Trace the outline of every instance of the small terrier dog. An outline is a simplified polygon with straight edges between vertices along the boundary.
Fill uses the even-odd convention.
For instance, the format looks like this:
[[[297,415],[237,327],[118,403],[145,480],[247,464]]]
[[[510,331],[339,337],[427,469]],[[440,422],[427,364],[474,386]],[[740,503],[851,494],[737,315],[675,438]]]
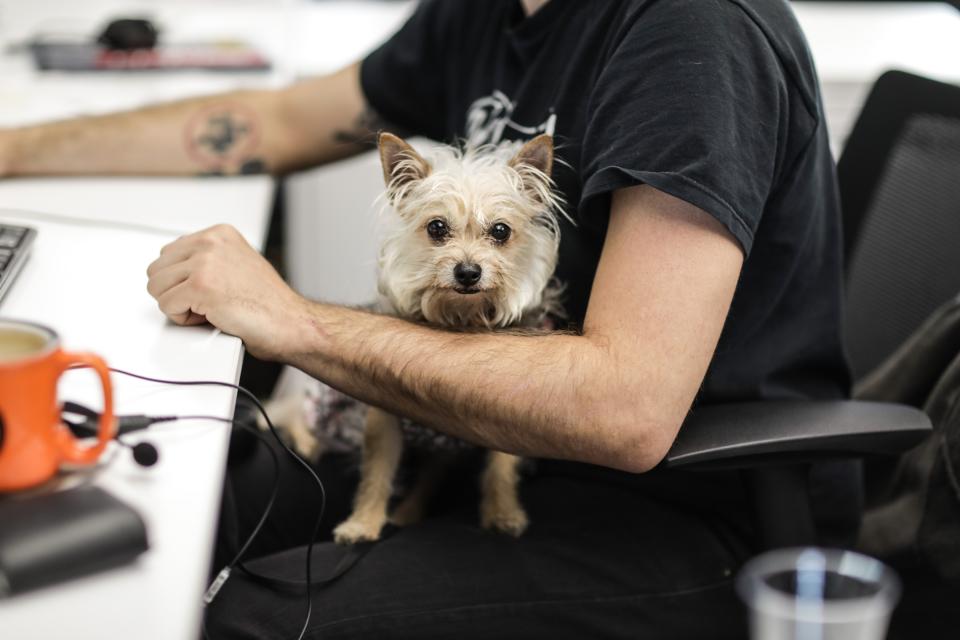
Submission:
[[[556,215],[563,205],[551,182],[553,138],[543,134],[523,144],[510,143],[465,150],[439,145],[424,157],[396,135],[381,132],[378,142],[389,207],[383,222],[378,264],[378,287],[381,295],[380,312],[449,329],[491,330],[522,327],[541,328],[548,314],[560,315],[559,290],[553,278],[559,248],[559,230]],[[342,544],[377,540],[388,517],[388,506],[405,439],[399,418],[372,406],[366,414],[360,482],[351,516],[334,529],[335,542]],[[480,518],[483,527],[519,537],[529,522],[518,496],[518,456],[490,450],[482,476]],[[446,461],[443,455],[430,455],[415,484],[390,516],[390,521],[401,526],[417,522]]]

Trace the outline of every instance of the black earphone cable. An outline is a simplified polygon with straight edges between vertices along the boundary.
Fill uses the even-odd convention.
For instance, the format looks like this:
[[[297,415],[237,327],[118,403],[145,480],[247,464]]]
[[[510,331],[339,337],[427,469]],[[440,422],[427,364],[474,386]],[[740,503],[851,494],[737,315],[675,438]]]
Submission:
[[[280,480],[280,463],[276,453],[270,445],[264,435],[257,429],[241,421],[209,416],[181,416],[177,420],[204,419],[214,419],[225,422],[229,422],[241,428],[255,436],[264,446],[270,454],[273,468],[273,486],[270,495],[258,521],[255,526],[233,558],[219,574],[214,584],[227,572],[220,583],[221,588],[232,569],[241,564],[242,559],[266,522],[272,510],[279,492]],[[210,640],[206,624],[206,612],[201,617],[202,634],[205,640]],[[309,607],[305,618],[304,629],[308,625],[313,608]],[[209,603],[206,598],[211,588],[210,587],[204,595],[205,606]]]
[[[326,495],[324,486],[314,469],[293,450],[281,437],[262,404],[253,393],[240,385],[218,381],[180,381],[156,378],[139,374],[116,368],[110,367],[111,372],[146,381],[162,384],[185,386],[219,386],[234,389],[249,399],[256,407],[264,419],[271,433],[278,444],[309,473],[317,484],[321,497],[321,503],[311,536],[307,546],[305,564],[305,587],[307,606],[304,623],[297,640],[303,640],[312,615],[312,601],[311,592],[312,580],[311,569],[313,548],[319,533],[326,505]],[[209,605],[213,600],[228,578],[232,569],[228,565],[220,573],[208,589],[204,596],[205,605]],[[244,552],[253,540],[254,536],[250,536],[244,546]],[[261,519],[265,520],[269,514],[268,510]],[[239,563],[240,555],[234,562]],[[259,534],[259,527],[254,531]],[[272,508],[272,500],[268,506]]]
[[[253,529],[225,569],[233,569],[238,565],[257,536],[271,513],[279,492],[280,480],[280,463],[276,453],[269,444],[264,435],[257,429],[239,420],[213,416],[193,415],[175,417],[177,421],[192,420],[212,420],[232,424],[243,429],[260,440],[269,453],[271,458],[273,471],[273,482],[270,495],[258,521]]]
[[[274,587],[304,587],[307,601],[307,609],[302,627],[297,640],[303,640],[312,615],[312,600],[311,587],[315,584],[328,584],[343,575],[365,552],[366,548],[354,549],[339,563],[330,576],[314,582],[311,575],[312,551],[318,537],[326,505],[326,493],[322,482],[314,469],[295,452],[281,437],[262,404],[253,393],[240,385],[219,381],[161,379],[110,367],[111,372],[153,383],[186,386],[217,386],[235,389],[252,402],[263,417],[276,442],[311,475],[318,487],[321,499],[318,513],[306,551],[305,566],[306,580],[302,583],[274,578],[254,572],[243,565],[242,558],[261,530],[273,508],[279,487],[280,466],[276,453],[258,430],[237,420],[212,416],[125,416],[132,425],[126,432],[142,429],[156,423],[192,419],[209,419],[235,424],[254,434],[269,449],[274,465],[274,484],[271,495],[257,524],[231,562],[221,571],[208,588],[203,598],[205,606],[212,602],[236,566],[258,582]],[[90,417],[91,410],[70,402],[72,411]],[[207,637],[204,615],[203,634]],[[71,368],[89,368],[85,365],[77,365]]]

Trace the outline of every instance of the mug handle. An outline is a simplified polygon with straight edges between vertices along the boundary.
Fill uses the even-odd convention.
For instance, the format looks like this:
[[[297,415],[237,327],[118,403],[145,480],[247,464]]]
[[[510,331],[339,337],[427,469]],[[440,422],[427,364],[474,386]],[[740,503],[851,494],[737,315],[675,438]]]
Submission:
[[[59,439],[61,455],[65,461],[76,464],[91,464],[97,461],[108,443],[115,436],[116,426],[113,411],[112,387],[109,376],[109,369],[103,359],[93,354],[85,353],[71,353],[63,352],[58,363],[59,370],[58,376],[74,365],[84,365],[93,369],[99,376],[103,391],[103,410],[100,416],[97,438],[98,442],[94,445],[86,447],[80,446],[75,438],[68,431],[64,430],[66,437]]]

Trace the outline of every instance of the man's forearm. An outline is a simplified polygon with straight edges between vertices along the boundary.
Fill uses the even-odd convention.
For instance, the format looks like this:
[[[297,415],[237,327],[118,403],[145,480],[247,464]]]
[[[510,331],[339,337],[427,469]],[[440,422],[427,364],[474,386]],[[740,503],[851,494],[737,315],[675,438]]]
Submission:
[[[699,209],[652,187],[642,185],[615,192],[605,241],[581,335],[557,334],[527,336],[498,332],[467,333],[440,330],[389,317],[310,302],[299,296],[234,228],[223,224],[181,238],[164,247],[148,268],[148,290],[166,316],[182,326],[206,322],[242,339],[253,356],[286,362],[358,398],[487,447],[521,455],[573,459],[636,472],[652,469],[669,451],[699,389],[719,339],[743,263],[741,247],[716,219]]]
[[[344,132],[356,128],[364,107],[359,87],[357,65],[328,76],[305,81],[282,90],[240,91],[173,102],[121,113],[73,119],[10,130],[0,130],[0,176],[122,174],[153,175],[230,175],[269,172],[277,173],[346,156],[363,148],[357,142],[361,136],[354,130],[351,140],[344,139]]]
[[[164,175],[205,174],[235,174],[261,172],[266,170],[270,139],[264,139],[264,121],[269,118],[276,99],[272,92],[240,92],[174,102],[126,112],[93,117],[84,117],[33,126],[6,132],[8,138],[6,175],[14,176],[48,174],[141,174]]]
[[[579,460],[636,471],[644,470],[643,455],[645,426],[655,430],[659,425],[640,425],[643,402],[657,399],[605,397],[617,387],[617,370],[602,340],[567,334],[462,333],[436,329],[397,319],[345,308],[311,303],[300,318],[302,350],[283,354],[283,359],[352,396],[483,446],[521,455]]]

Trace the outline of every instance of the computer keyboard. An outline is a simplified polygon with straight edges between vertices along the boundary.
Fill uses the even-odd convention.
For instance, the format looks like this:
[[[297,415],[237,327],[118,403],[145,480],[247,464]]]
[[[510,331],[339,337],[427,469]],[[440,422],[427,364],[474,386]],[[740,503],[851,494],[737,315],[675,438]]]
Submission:
[[[0,298],[1,300],[26,261],[36,233],[33,228],[0,223]]]

